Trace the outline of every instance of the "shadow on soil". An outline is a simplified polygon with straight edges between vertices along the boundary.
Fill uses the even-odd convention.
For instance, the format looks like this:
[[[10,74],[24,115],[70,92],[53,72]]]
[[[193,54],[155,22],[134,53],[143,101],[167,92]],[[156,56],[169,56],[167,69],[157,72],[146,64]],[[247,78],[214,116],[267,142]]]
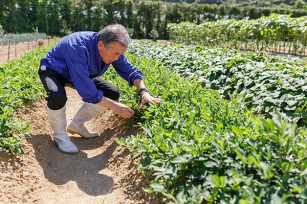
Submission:
[[[106,166],[114,151],[118,145],[114,140],[115,137],[120,136],[120,137],[125,136],[125,126],[121,123],[111,129],[104,130],[99,137],[91,139],[84,139],[80,137],[70,137],[72,141],[79,149],[79,153],[75,154],[66,154],[59,151],[53,142],[50,135],[43,134],[41,135],[33,135],[32,138],[28,139],[28,142],[32,144],[35,151],[35,157],[42,167],[44,172],[45,178],[57,185],[63,185],[70,181],[75,181],[80,189],[86,193],[95,196],[108,194],[115,188],[113,178],[100,172],[108,166]],[[96,151],[100,152],[93,157],[89,157],[85,151]]]

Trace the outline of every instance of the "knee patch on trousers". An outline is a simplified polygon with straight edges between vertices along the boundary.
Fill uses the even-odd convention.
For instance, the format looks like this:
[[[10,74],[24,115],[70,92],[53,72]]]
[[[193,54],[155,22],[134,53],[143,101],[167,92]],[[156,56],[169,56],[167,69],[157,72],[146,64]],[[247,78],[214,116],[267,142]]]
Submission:
[[[67,101],[67,99],[66,94],[50,93],[46,99],[47,101],[47,106],[52,110],[58,110],[64,107]]]

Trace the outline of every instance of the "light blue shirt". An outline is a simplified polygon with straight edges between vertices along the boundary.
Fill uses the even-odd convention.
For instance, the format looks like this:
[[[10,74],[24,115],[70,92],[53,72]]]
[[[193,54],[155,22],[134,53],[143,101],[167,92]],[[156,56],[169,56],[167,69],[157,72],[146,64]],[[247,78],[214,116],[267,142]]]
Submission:
[[[97,89],[92,79],[105,73],[109,67],[110,64],[105,64],[100,57],[98,50],[98,37],[97,32],[90,32],[75,32],[65,37],[48,52],[45,58],[41,59],[40,66],[45,65],[49,69],[56,71],[73,84],[80,95],[85,102],[93,103],[97,103],[101,101],[104,94],[102,90]],[[132,86],[135,79],[142,79],[142,73],[135,68],[122,53],[118,59],[112,63],[113,66],[119,75],[123,78],[128,81],[130,86]]]

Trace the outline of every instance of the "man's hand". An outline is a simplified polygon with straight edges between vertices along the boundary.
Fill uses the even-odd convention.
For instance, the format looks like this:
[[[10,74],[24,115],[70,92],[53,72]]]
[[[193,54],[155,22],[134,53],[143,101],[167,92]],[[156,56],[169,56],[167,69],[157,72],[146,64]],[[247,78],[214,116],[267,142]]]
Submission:
[[[151,104],[156,103],[160,103],[161,100],[158,98],[153,97],[149,94],[147,89],[145,87],[144,83],[142,79],[135,79],[133,82],[133,83],[136,87],[139,92],[140,92],[141,96],[141,103],[139,107],[140,110],[144,105],[144,104],[148,103]]]
[[[134,111],[132,109],[125,105],[117,102],[117,104],[113,110],[118,114],[125,119],[129,119],[130,118],[134,115]]]
[[[147,92],[146,91],[142,91],[141,94],[141,103],[139,107],[140,110],[144,105],[144,104],[149,103],[151,104],[156,103],[160,103],[161,99],[153,97]]]
[[[112,100],[106,97],[103,97],[102,101],[97,104],[100,105],[110,109],[114,111],[118,114],[125,119],[129,119],[130,118],[134,115],[134,111],[130,108],[127,106],[123,104]]]

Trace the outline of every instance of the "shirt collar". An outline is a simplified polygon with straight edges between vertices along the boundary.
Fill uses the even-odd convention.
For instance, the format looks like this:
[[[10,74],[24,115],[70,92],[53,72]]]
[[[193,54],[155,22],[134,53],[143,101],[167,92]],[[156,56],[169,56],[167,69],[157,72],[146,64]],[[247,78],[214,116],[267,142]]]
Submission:
[[[102,60],[99,54],[98,45],[98,35],[99,34],[95,33],[94,38],[96,53],[96,58],[98,65],[99,69],[103,64],[105,64]]]

